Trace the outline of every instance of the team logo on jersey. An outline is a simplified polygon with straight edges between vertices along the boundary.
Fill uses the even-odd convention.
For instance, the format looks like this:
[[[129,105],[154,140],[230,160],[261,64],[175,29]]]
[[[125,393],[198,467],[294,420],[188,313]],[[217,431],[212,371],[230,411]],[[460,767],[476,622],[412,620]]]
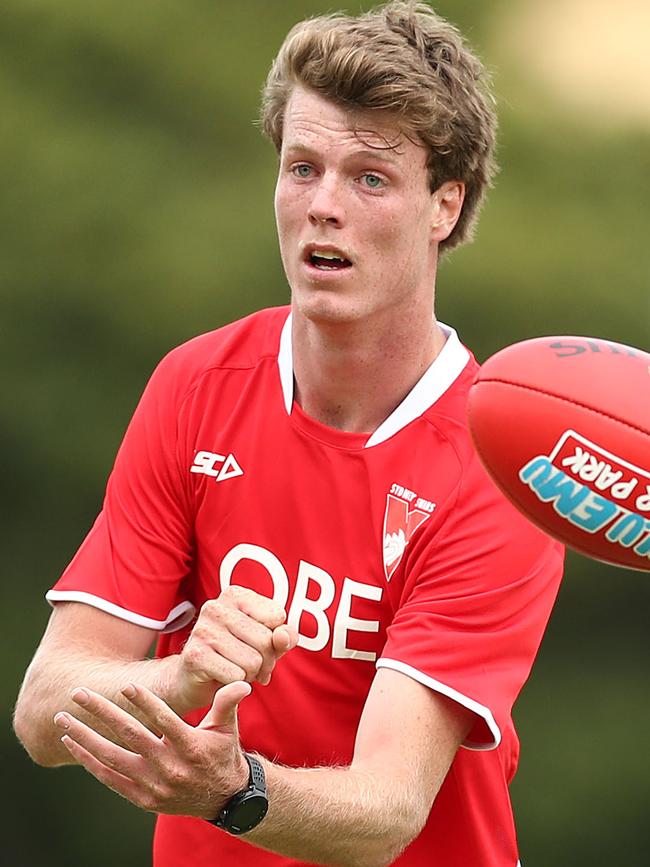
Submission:
[[[215,478],[216,483],[235,477],[245,474],[232,453],[226,456],[206,451],[198,451],[190,468],[190,472],[204,475]]]
[[[387,498],[384,520],[383,537],[383,558],[386,580],[390,581],[402,558],[406,546],[420,526],[428,519],[435,508],[436,504],[420,497],[414,492],[397,484],[393,484]]]

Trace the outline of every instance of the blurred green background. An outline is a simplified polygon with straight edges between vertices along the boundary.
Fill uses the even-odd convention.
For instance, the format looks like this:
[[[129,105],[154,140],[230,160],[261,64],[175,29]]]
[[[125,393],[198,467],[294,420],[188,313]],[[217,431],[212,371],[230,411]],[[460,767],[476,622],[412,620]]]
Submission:
[[[4,863],[14,865],[147,865],[153,821],[74,767],[47,771],[34,767],[15,741],[8,722],[18,685],[49,616],[43,595],[69,560],[98,511],[113,457],[139,395],[155,363],[171,346],[260,307],[287,302],[288,292],[277,253],[273,222],[274,152],[254,128],[260,84],[287,29],[301,18],[340,7],[334,2],[193,1],[141,0],[135,4],[105,0],[1,0],[0,13],[0,262],[3,443],[3,651]],[[493,70],[501,117],[500,178],[485,210],[475,244],[452,255],[439,274],[438,313],[482,359],[509,342],[544,333],[593,334],[650,348],[650,98],[650,64],[643,35],[650,24],[650,7],[639,0],[622,0],[615,6],[596,0],[440,1],[435,8],[460,26]],[[647,865],[650,782],[647,627],[650,598],[649,576],[600,565],[571,555],[563,590],[531,681],[515,710],[524,750],[513,792],[524,866]],[[344,7],[355,12],[373,3],[352,3]]]

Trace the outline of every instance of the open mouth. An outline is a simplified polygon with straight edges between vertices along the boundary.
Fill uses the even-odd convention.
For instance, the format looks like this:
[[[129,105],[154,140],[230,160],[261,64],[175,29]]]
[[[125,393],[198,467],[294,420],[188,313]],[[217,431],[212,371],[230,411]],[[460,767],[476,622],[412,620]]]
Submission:
[[[315,249],[307,255],[307,262],[311,265],[319,270],[324,271],[343,270],[352,266],[352,262],[343,256],[333,252]]]

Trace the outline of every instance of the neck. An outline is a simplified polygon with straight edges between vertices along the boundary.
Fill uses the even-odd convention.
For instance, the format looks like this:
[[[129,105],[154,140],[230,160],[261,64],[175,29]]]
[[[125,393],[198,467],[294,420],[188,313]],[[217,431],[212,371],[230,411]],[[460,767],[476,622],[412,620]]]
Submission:
[[[444,345],[445,337],[434,317],[432,308],[419,311],[409,310],[401,319],[391,315],[372,323],[366,320],[355,322],[326,322],[307,319],[294,309],[292,333],[295,386],[295,398],[306,414],[326,425],[345,431],[371,433],[384,421],[403,400],[433,361]]]

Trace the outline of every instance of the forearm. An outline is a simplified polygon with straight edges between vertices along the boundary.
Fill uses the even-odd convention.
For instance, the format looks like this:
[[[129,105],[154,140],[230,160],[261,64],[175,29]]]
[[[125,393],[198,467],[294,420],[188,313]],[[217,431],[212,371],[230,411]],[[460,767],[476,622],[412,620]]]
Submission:
[[[350,767],[288,769],[259,756],[266,773],[271,809],[260,825],[244,836],[251,844],[303,861],[338,867],[386,867],[422,830],[458,747],[472,725],[470,712],[400,673],[384,670],[376,674],[356,734],[354,758]],[[185,723],[156,693],[137,684],[130,691],[130,707],[127,712],[94,691],[88,698],[94,722],[87,726],[69,713],[57,718],[68,749],[96,778],[143,809],[157,813],[214,818],[235,793],[242,790],[246,772],[238,736],[237,719],[238,706],[251,694],[250,685],[239,681],[218,689],[206,714],[197,727]],[[124,748],[96,733],[100,724],[108,725],[124,742]]]
[[[48,766],[73,763],[70,754],[60,742],[60,735],[52,720],[58,711],[68,711],[87,722],[89,718],[78,704],[71,699],[74,688],[85,687],[92,689],[133,712],[121,691],[131,680],[147,686],[181,713],[187,709],[179,707],[174,688],[175,683],[174,674],[178,658],[134,660],[96,657],[78,651],[59,655],[45,664],[36,656],[25,677],[17,702],[14,723],[17,735],[36,763]],[[103,729],[102,733],[114,740],[110,731]]]
[[[57,712],[67,712],[98,729],[105,736],[116,742],[110,730],[89,717],[72,697],[74,689],[87,687],[140,718],[120,691],[131,681],[147,688],[181,716],[191,709],[209,707],[219,686],[243,679],[267,683],[276,662],[297,643],[297,633],[284,625],[286,614],[279,605],[244,588],[231,588],[216,599],[205,603],[181,653],[162,659],[147,659],[147,653],[158,636],[155,631],[124,621],[91,606],[72,602],[58,603],[52,613],[48,627],[26,676],[18,698],[14,723],[17,735],[36,762],[48,766],[71,762],[70,754],[61,744],[52,719]],[[246,636],[247,641],[238,639],[234,633]]]
[[[269,811],[263,823],[244,837],[252,843],[283,855],[314,863],[342,867],[377,867],[391,863],[419,832],[427,818],[429,806],[422,798],[422,792],[414,792],[414,783],[407,778],[374,769],[344,768],[295,769],[282,767],[260,758],[265,768],[270,802]]]

